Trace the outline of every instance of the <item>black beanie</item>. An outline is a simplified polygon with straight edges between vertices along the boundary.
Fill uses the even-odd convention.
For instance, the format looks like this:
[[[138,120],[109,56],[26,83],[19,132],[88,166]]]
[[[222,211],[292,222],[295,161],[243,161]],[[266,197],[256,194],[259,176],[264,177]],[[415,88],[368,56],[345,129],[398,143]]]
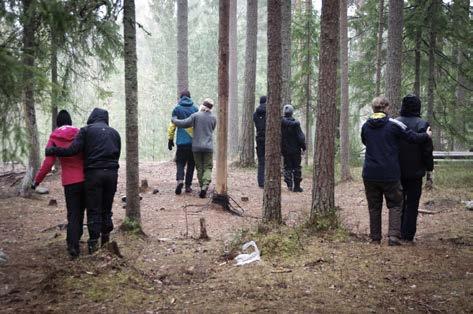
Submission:
[[[262,104],[267,102],[267,97],[265,96],[261,96],[260,99],[259,103]]]
[[[402,100],[402,105],[400,113],[401,116],[409,117],[410,116],[415,116],[420,117],[421,103],[419,97],[414,94],[407,94]]]
[[[65,110],[61,110],[58,114],[56,120],[56,126],[59,127],[66,125],[72,125],[72,122],[70,114]]]

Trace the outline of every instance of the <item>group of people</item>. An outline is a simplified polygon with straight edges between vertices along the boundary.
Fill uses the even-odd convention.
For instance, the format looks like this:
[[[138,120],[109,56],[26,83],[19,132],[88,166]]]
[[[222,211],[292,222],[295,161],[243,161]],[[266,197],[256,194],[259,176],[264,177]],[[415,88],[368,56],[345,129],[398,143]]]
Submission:
[[[420,118],[421,103],[416,95],[407,95],[402,102],[401,116],[396,119],[389,118],[386,112],[389,104],[385,97],[376,97],[372,102],[373,113],[362,128],[361,135],[362,141],[366,146],[365,162],[363,168],[363,178],[369,210],[371,239],[375,243],[381,243],[381,212],[384,195],[389,209],[389,245],[399,245],[401,240],[414,241],[419,201],[422,188],[422,178],[427,172],[429,181],[433,166],[431,132],[428,123]],[[88,118],[87,125],[79,129],[73,126],[70,114],[65,110],[59,111],[56,121],[57,127],[50,135],[46,149],[46,157],[32,184],[33,190],[42,182],[55,163],[56,157],[60,157],[62,182],[66,201],[68,223],[67,228],[67,248],[71,258],[77,258],[80,253],[79,242],[83,232],[84,213],[87,209],[87,222],[89,234],[88,247],[89,254],[95,252],[99,246],[108,243],[113,229],[112,206],[117,184],[121,141],[119,133],[109,125],[108,111],[96,107]],[[213,100],[206,98],[198,109],[194,104],[189,91],[182,91],[171,115],[171,122],[168,128],[168,150],[177,145],[175,160],[177,169],[175,194],[180,195],[183,189],[187,193],[191,193],[194,168],[196,168],[200,190],[199,197],[205,198],[211,181],[213,162],[213,135],[217,121],[212,112]],[[302,192],[301,156],[306,150],[305,136],[301,129],[300,122],[293,117],[294,107],[288,104],[283,107],[283,116],[281,120],[281,150],[284,163],[284,180],[289,190],[295,192]],[[265,132],[266,126],[266,96],[260,96],[259,105],[252,116],[256,130],[256,147],[258,163],[257,182],[259,187],[264,187]]]
[[[361,139],[366,148],[362,175],[368,204],[370,224],[370,237],[373,243],[379,244],[382,238],[381,225],[381,215],[384,195],[389,213],[388,244],[392,246],[401,245],[401,240],[412,244],[415,238],[419,202],[422,190],[422,178],[427,174],[427,182],[432,181],[431,173],[433,169],[433,148],[429,124],[421,118],[421,102],[417,95],[409,94],[403,98],[400,117],[393,119],[388,116],[389,101],[384,97],[375,97],[372,103],[373,113],[361,128]]]

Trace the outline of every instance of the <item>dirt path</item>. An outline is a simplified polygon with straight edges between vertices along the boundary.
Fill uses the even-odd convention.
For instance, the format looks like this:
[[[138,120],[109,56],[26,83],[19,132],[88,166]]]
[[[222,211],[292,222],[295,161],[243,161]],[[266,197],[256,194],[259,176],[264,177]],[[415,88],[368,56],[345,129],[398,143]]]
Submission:
[[[262,262],[236,268],[222,257],[225,250],[252,236],[261,215],[262,190],[255,185],[255,170],[230,169],[229,183],[231,196],[246,210],[244,218],[233,216],[197,197],[197,186],[191,195],[174,196],[174,165],[168,162],[141,164],[141,177],[160,190],[159,194],[143,193],[142,210],[143,225],[148,238],[142,239],[117,232],[113,234],[124,256],[122,260],[104,249],[93,256],[84,255],[77,261],[69,262],[65,250],[65,231],[55,226],[65,223],[65,206],[58,176],[49,176],[44,185],[50,188],[51,194],[32,199],[10,198],[0,200],[0,249],[8,255],[8,262],[0,265],[0,312],[138,312],[310,312],[314,311],[335,312],[408,312],[472,312],[473,282],[473,213],[465,210],[459,200],[473,197],[473,188],[436,190],[424,194],[421,207],[439,213],[419,215],[418,245],[394,248],[367,244],[368,216],[361,181],[337,185],[337,205],[341,207],[340,215],[350,234],[344,232],[322,236],[310,235],[295,227],[307,218],[311,195],[309,179],[303,181],[304,194],[295,194],[283,189],[283,215],[287,226],[257,242],[262,250]],[[124,174],[122,168],[114,209],[114,224],[119,226],[125,214],[119,197],[124,194]],[[200,217],[206,218],[210,241],[197,241]],[[46,206],[51,198],[57,199],[58,207]],[[248,197],[248,202],[241,201],[242,197]]]

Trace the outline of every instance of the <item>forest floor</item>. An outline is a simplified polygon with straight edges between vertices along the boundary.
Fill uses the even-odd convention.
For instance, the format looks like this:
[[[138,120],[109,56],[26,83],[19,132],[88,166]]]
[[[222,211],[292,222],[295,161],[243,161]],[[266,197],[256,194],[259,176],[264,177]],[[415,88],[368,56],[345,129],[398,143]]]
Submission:
[[[143,227],[147,237],[125,234],[118,228],[125,217],[120,198],[125,192],[123,166],[120,171],[119,185],[114,204],[114,221],[116,228],[112,235],[122,253],[122,259],[104,248],[93,255],[84,254],[78,259],[70,262],[65,249],[65,231],[61,225],[66,223],[65,201],[58,174],[48,176],[43,186],[50,188],[49,195],[35,195],[30,199],[12,197],[0,199],[0,250],[8,255],[8,261],[0,265],[0,313],[34,312],[137,312],[141,313],[170,312],[440,312],[473,313],[473,211],[467,211],[461,201],[473,199],[472,168],[438,170],[438,186],[423,195],[420,208],[430,213],[419,215],[417,243],[413,246],[389,247],[385,240],[379,246],[368,242],[368,215],[359,168],[354,168],[355,181],[336,185],[336,200],[343,226],[331,232],[316,233],[302,227],[307,219],[311,196],[310,172],[303,182],[304,193],[292,193],[283,188],[282,199],[284,226],[268,233],[258,228],[262,205],[262,191],[255,183],[255,169],[229,168],[229,193],[245,210],[244,217],[235,216],[209,203],[209,199],[199,199],[196,183],[192,194],[175,195],[175,165],[171,162],[141,163],[140,177],[149,181],[150,191],[144,192],[141,206]],[[261,251],[261,261],[237,267],[227,254],[248,240],[255,240]],[[199,240],[199,220],[203,216],[206,220],[209,241]],[[50,199],[57,199],[58,206],[48,206]],[[387,212],[384,208],[383,223],[386,232]],[[152,188],[158,188],[160,192],[152,195]],[[83,241],[81,250],[86,253],[86,245]],[[87,229],[82,240],[87,241]]]

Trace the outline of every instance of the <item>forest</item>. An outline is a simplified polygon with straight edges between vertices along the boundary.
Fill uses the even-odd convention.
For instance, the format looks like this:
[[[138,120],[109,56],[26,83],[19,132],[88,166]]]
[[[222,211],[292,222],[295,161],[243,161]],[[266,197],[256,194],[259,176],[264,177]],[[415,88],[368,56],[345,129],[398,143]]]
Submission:
[[[473,2],[464,0],[10,0],[0,1],[0,312],[213,312],[472,312],[473,269]],[[254,240],[255,249],[241,248]]]

